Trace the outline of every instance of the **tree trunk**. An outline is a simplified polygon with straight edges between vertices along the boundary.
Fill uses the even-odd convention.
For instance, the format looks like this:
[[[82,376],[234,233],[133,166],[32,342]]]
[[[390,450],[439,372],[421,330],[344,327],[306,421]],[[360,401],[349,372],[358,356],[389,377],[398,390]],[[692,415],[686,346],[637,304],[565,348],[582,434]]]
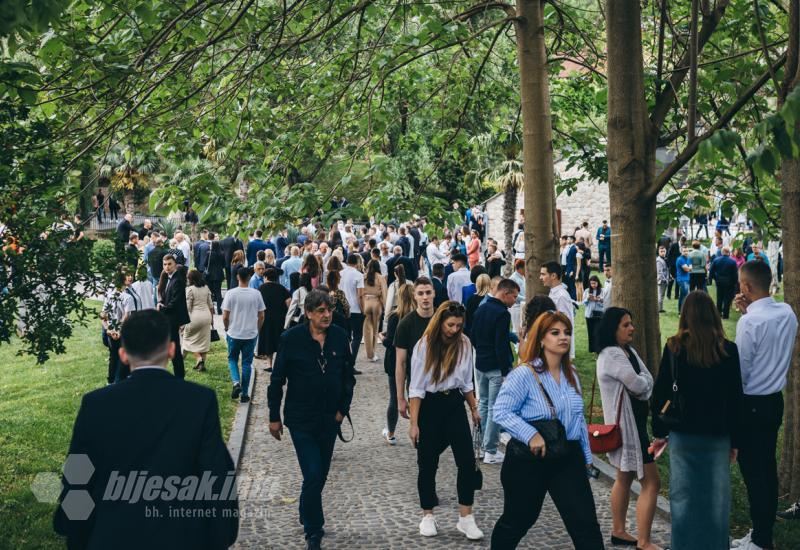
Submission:
[[[650,122],[644,87],[640,0],[607,0],[606,5],[607,34],[608,114],[608,142],[607,146],[609,187],[613,277],[612,305],[629,309],[637,329],[634,345],[650,370],[656,373],[660,356],[660,329],[657,309],[655,252],[656,222],[656,199],[647,198],[646,191],[655,178],[655,156],[657,133]]]
[[[800,158],[783,159],[781,171],[781,226],[783,238],[784,276],[784,301],[791,305],[796,315],[800,316],[800,245],[797,238],[800,233]],[[795,343],[792,363],[789,371],[785,397],[784,433],[779,474],[781,494],[790,494],[791,500],[800,497],[800,335]],[[800,0],[792,0],[790,7],[789,26],[790,41],[783,89],[779,92],[779,106],[783,104],[786,96],[795,88],[800,85],[800,51],[798,35],[800,31]],[[795,123],[795,132],[800,131],[800,122]]]
[[[123,201],[125,213],[133,215],[134,213],[135,206],[134,191],[131,189],[125,189],[123,196]]]
[[[545,290],[538,277],[541,264],[557,259],[557,236],[554,231],[555,215],[554,169],[552,145],[552,133],[544,25],[544,0],[518,0],[516,8],[518,18],[515,22],[521,89],[520,93],[523,128],[523,156],[525,225],[526,269],[526,296],[530,297]]]
[[[517,185],[509,184],[504,191],[503,215],[504,235],[504,248],[507,255],[504,270],[504,276],[509,277],[513,270],[514,258],[512,250],[513,242],[513,237],[515,230],[515,216],[518,193]]]

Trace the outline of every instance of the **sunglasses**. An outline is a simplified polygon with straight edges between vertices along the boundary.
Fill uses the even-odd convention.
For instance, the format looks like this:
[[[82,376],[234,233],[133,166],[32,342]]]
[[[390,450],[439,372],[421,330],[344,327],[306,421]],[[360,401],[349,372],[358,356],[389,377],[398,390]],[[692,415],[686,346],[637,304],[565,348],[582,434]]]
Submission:
[[[447,308],[447,312],[461,315],[465,314],[466,311],[465,306],[459,303],[452,303],[454,304],[450,304]]]

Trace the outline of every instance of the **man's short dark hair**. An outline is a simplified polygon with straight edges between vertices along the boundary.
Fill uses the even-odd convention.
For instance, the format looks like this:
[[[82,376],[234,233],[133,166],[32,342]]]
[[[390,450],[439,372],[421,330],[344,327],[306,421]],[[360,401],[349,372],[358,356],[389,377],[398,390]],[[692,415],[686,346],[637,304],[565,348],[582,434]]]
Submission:
[[[167,352],[170,332],[169,319],[162,313],[153,309],[132,312],[121,327],[121,341],[122,347],[130,357],[138,361],[153,360],[165,360]]]
[[[209,231],[208,234],[208,239],[210,240],[214,240],[216,237],[217,236],[216,233]]]
[[[433,276],[439,278],[443,278],[445,274],[445,269],[444,265],[440,263],[437,263],[432,266],[432,272]]]
[[[772,274],[770,266],[762,260],[751,260],[744,263],[740,269],[740,273],[758,290],[762,292],[769,292],[770,287],[772,280]]]
[[[470,280],[474,285],[478,277],[482,274],[489,273],[484,266],[480,264],[477,264],[471,268],[470,273]]]
[[[413,285],[414,289],[415,289],[420,286],[426,286],[424,285],[433,286],[432,282],[428,277],[424,276],[420,276],[414,281]]]
[[[312,311],[321,306],[322,305],[326,305],[331,311],[334,307],[333,301],[329,293],[319,289],[315,289],[308,293],[304,301],[304,311]]]
[[[504,278],[497,285],[497,292],[505,292],[507,293],[516,291],[517,293],[521,290],[518,284],[514,281],[512,279]]]
[[[468,262],[468,261],[467,257],[463,254],[459,253],[452,255],[452,261],[455,262],[459,262],[464,264],[465,266]]]
[[[370,238],[368,241],[368,246],[369,244],[370,249],[374,249],[377,245],[377,242],[374,238]]]
[[[358,261],[359,257],[358,254],[349,254],[347,258],[347,259],[346,263],[353,266],[358,265]]]
[[[541,267],[545,269],[549,274],[554,274],[560,279],[562,275],[562,270],[561,266],[558,262],[554,261],[545,262]]]
[[[255,234],[256,238],[261,238],[263,234],[263,231],[259,229],[255,231]]]
[[[252,267],[241,266],[236,272],[237,277],[241,282],[247,281],[251,278],[254,272]]]

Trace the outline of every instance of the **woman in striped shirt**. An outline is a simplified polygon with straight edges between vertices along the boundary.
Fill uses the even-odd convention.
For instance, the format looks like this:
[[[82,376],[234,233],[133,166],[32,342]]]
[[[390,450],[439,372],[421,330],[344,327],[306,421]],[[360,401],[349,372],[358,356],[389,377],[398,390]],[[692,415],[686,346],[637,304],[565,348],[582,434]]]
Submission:
[[[521,365],[510,372],[495,401],[494,418],[513,438],[525,444],[531,452],[531,457],[507,453],[501,472],[501,480],[504,491],[504,511],[494,527],[491,548],[497,550],[514,548],[539,517],[545,494],[549,493],[557,507],[576,550],[591,550],[604,548],[588,477],[592,460],[577,373],[569,360],[572,330],[570,320],[560,312],[548,311],[538,317],[520,350]],[[556,417],[564,427],[569,450],[567,456],[557,460],[546,460],[547,448],[542,436],[531,423]]]

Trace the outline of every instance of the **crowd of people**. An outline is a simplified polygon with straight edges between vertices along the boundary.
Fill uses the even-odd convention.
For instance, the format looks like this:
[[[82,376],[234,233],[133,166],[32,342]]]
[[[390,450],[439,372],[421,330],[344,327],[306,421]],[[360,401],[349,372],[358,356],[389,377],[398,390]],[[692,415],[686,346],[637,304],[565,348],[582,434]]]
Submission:
[[[139,231],[123,218],[116,234],[126,266],[103,306],[103,326],[109,349],[108,382],[113,385],[132,375],[124,360],[125,324],[142,310],[157,309],[167,318],[169,350],[175,377],[184,378],[184,355],[194,353],[197,371],[205,370],[211,340],[217,338],[213,316],[223,316],[233,397],[247,403],[254,357],[263,359],[271,377],[268,390],[269,432],[278,440],[288,426],[303,476],[299,510],[308,548],[319,548],[324,534],[322,495],[342,421],[349,417],[357,374],[355,362],[363,343],[366,360],[377,363],[382,344],[387,398],[386,423],[381,436],[389,447],[396,446],[399,417],[408,420],[408,436],[417,452],[421,536],[438,534],[436,478],[440,454],[451,447],[457,466],[458,519],[454,527],[472,541],[485,537],[473,514],[474,494],[481,486],[481,463],[500,466],[505,508],[491,530],[492,549],[514,548],[538,519],[545,493],[553,499],[576,549],[604,548],[589,479],[597,476],[592,454],[601,448],[618,472],[611,493],[612,544],[655,550],[650,534],[660,482],[655,462],[669,444],[672,548],[728,548],[730,492],[728,461],[737,460],[748,490],[753,530],[732,546],[745,549],[770,548],[778,498],[775,450],[782,414],[782,396],[798,322],[790,307],[771,298],[773,274],[767,258],[754,242],[738,262],[721,236],[712,251],[683,241],[659,243],[657,260],[659,308],[675,283],[680,317],[678,332],[668,339],[656,379],[633,346],[636,318],[612,303],[611,228],[606,221],[593,232],[586,223],[562,240],[560,260],[543,263],[537,274],[548,295],[526,293],[523,241],[516,237],[508,254],[486,235],[481,217],[471,208],[462,225],[440,233],[430,230],[424,217],[401,223],[356,224],[345,219],[326,227],[316,220],[269,235],[257,228],[247,241],[202,230],[194,243],[180,230],[170,239],[146,221]],[[604,427],[591,433],[584,410],[583,389],[574,363],[576,316],[583,304],[590,352],[596,354],[595,383],[600,389]],[[641,482],[635,536],[626,527],[632,481]],[[732,306],[741,312],[735,343],[727,340],[721,322]],[[717,282],[717,304],[705,293],[708,279]],[[592,275],[594,251],[603,277]]]

